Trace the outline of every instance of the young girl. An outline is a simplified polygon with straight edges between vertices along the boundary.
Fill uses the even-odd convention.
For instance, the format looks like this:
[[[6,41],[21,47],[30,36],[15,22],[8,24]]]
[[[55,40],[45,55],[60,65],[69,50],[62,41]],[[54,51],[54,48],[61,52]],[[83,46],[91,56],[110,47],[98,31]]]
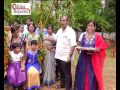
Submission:
[[[26,66],[27,76],[27,90],[32,90],[34,88],[38,88],[36,89],[40,88],[40,78],[41,68],[39,62],[37,60],[38,53],[37,48],[37,41],[36,40],[32,40],[31,43],[31,48],[28,50],[26,50],[26,54],[27,58],[25,66]]]
[[[23,60],[23,56],[24,57],[22,53],[20,51],[20,45],[17,43],[13,43],[12,45],[13,51],[10,51],[11,61],[10,65],[9,66],[7,71],[7,75],[9,83],[13,86],[14,90],[18,87],[22,85],[24,85],[24,84],[26,81],[26,75],[24,71],[23,72],[24,68],[24,64],[21,63],[21,60]]]

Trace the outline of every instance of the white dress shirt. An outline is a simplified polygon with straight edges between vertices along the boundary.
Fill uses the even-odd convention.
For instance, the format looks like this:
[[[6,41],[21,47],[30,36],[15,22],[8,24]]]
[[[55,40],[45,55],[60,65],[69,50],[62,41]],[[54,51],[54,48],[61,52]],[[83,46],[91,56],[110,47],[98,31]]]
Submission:
[[[56,34],[55,40],[57,41],[56,45],[56,49],[55,58],[58,59],[62,60],[63,61],[67,61],[68,55],[69,57],[71,47],[77,45],[76,42],[76,36],[75,31],[70,27],[68,25],[64,31],[62,31],[62,28],[58,30],[58,32]]]

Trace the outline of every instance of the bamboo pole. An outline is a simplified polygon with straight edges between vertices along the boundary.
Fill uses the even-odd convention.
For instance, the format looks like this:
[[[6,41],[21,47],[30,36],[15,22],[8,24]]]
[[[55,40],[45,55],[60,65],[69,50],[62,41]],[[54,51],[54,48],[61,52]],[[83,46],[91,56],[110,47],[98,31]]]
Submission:
[[[50,9],[48,15],[46,19],[45,24],[45,26],[47,22],[49,17],[52,10],[52,8],[55,2],[55,0],[54,0]]]

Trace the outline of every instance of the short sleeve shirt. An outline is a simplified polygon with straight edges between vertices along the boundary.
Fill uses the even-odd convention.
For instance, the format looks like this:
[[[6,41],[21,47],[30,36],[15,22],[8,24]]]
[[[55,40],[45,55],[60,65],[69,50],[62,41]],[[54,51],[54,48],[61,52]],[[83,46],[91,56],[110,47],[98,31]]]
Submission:
[[[65,61],[67,61],[67,58],[70,53],[70,50],[72,46],[76,46],[77,45],[76,42],[76,36],[75,31],[70,27],[68,25],[63,33],[62,28],[59,30],[58,31],[56,34],[55,39],[57,43],[56,44],[56,49],[55,58],[58,59]]]
[[[14,53],[14,51],[11,51],[10,54],[13,62],[14,61],[20,61],[21,57],[23,57],[23,54],[21,52],[17,54]]]

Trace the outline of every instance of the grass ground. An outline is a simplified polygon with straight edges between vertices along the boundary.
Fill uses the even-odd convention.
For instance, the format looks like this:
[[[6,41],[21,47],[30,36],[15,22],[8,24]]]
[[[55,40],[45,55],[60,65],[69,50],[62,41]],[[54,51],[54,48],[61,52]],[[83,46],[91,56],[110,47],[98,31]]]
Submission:
[[[105,90],[116,90],[116,59],[117,58],[113,57],[110,56],[111,48],[108,48],[107,51],[107,55],[104,65],[103,78],[104,82],[104,86]],[[72,73],[73,85],[74,83],[74,79],[76,67],[77,62],[78,58],[78,54],[76,52],[74,60],[72,62]],[[57,90],[55,88],[57,84],[58,86],[59,82],[58,80],[55,84],[50,87],[43,87],[39,90]],[[9,87],[6,87],[5,90],[10,90]],[[61,90],[66,90],[64,89],[58,89]]]

